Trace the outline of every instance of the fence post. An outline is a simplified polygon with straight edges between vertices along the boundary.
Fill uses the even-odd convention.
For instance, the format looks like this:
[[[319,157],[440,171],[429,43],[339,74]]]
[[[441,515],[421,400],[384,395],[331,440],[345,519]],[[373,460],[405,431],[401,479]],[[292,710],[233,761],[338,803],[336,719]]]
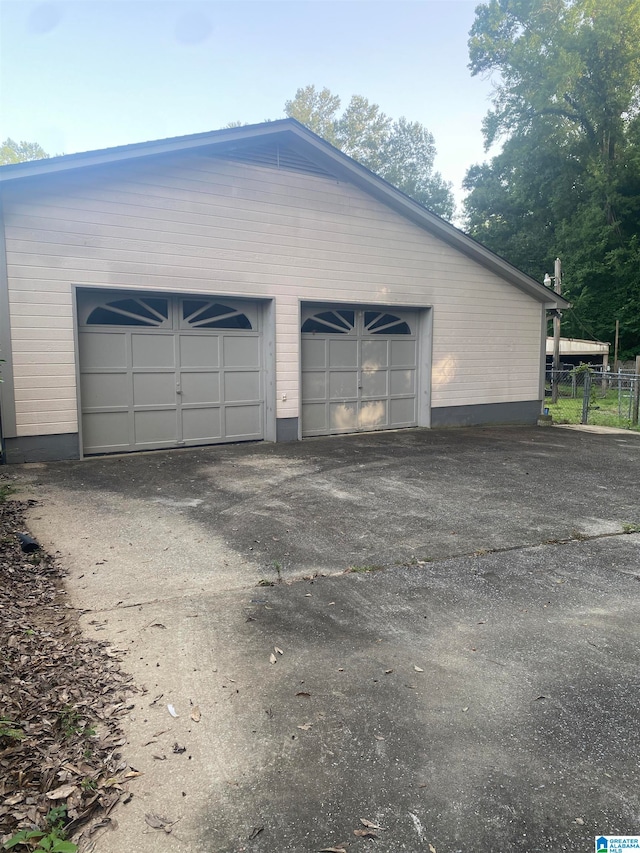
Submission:
[[[587,369],[584,373],[583,400],[581,424],[588,424],[589,408],[591,385],[591,372]]]
[[[638,425],[640,402],[640,356],[636,356],[636,361],[634,383],[632,416],[631,421],[634,426]]]

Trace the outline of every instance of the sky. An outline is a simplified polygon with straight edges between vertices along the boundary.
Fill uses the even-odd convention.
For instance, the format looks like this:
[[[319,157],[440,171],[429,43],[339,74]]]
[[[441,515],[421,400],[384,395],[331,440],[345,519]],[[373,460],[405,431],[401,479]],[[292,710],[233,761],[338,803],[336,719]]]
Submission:
[[[437,150],[436,167],[453,186],[458,205],[464,195],[460,185],[468,167],[485,159],[480,123],[490,106],[491,82],[469,74],[467,42],[478,0],[286,0],[190,0],[158,2],[154,0],[0,0],[0,140],[37,142],[52,156],[220,129],[230,122],[254,123],[284,117],[284,104],[302,86],[328,87],[346,105],[353,94],[363,95],[394,120],[402,116],[425,125],[434,135]]]

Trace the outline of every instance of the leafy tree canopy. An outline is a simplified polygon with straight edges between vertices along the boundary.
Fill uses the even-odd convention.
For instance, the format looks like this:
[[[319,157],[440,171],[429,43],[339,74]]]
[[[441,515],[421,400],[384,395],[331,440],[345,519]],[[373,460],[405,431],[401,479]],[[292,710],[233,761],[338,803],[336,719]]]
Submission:
[[[469,41],[471,74],[492,75],[494,83],[493,105],[482,126],[487,147],[500,139],[503,150],[487,164],[470,168],[465,179],[467,226],[472,235],[541,281],[557,254],[563,259],[564,291],[575,307],[564,317],[563,334],[612,340],[616,318],[620,320],[623,355],[640,352],[640,67],[640,0],[491,0],[478,6]]]
[[[48,158],[49,156],[38,143],[32,143],[24,141],[16,142],[8,137],[0,146],[0,165],[5,165],[34,160]]]
[[[329,142],[440,216],[451,219],[455,208],[451,187],[434,168],[436,150],[433,135],[418,122],[409,122],[404,116],[395,121],[382,112],[378,105],[359,95],[353,95],[344,111],[340,115],[341,99],[326,88],[319,90],[312,85],[297,90],[294,98],[285,103],[285,115],[296,119]]]

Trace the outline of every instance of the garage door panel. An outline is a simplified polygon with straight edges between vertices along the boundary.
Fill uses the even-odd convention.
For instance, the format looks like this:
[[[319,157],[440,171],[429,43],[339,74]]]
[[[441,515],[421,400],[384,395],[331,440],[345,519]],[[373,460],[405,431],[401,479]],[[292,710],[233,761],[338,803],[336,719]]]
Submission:
[[[106,408],[119,407],[127,408],[129,404],[129,390],[130,386],[128,374],[124,373],[91,373],[82,375],[80,383],[83,407],[89,409],[96,407]]]
[[[324,371],[303,372],[302,379],[302,399],[310,401],[314,400],[317,401],[325,400],[327,393],[327,377]]]
[[[354,399],[358,397],[358,375],[357,371],[329,371],[329,397],[331,401],[340,401],[346,398],[350,398]]]
[[[358,426],[360,429],[367,430],[381,429],[388,425],[387,408],[387,400],[365,401],[360,407]]]
[[[100,369],[127,369],[127,334],[109,333],[82,332],[79,336],[79,351],[80,363],[85,370]]]
[[[182,409],[182,434],[185,441],[205,441],[222,438],[221,421],[221,411],[219,407],[213,407],[209,408],[189,409]]]
[[[405,366],[410,367],[415,367],[416,363],[416,356],[417,348],[415,340],[410,340],[392,339],[390,342],[390,364],[395,367]]]
[[[260,396],[260,386],[259,375],[255,372],[227,371],[224,373],[224,398],[226,402],[240,402],[244,401],[248,402],[258,400]]]
[[[415,370],[408,369],[404,370],[392,370],[389,372],[390,386],[390,395],[415,394],[416,387],[415,380]]]
[[[225,335],[223,339],[223,362],[225,367],[239,367],[258,368],[260,365],[260,353],[259,340],[257,337]]]
[[[302,417],[305,430],[307,434],[325,434],[329,431],[328,412],[328,406],[324,403],[305,403],[302,407]]]
[[[364,370],[373,370],[388,367],[389,361],[389,342],[385,340],[363,340],[361,343],[361,368]]]
[[[199,404],[211,404],[220,403],[220,375],[216,372],[203,372],[191,373],[182,371],[181,376],[182,405]]]
[[[303,338],[302,342],[301,353],[302,363],[306,369],[325,369],[327,365],[327,342],[325,339],[311,338]]]
[[[416,418],[416,402],[415,397],[400,399],[391,399],[389,404],[390,408],[390,426],[395,427],[414,425]]]
[[[356,340],[329,339],[328,344],[329,353],[328,362],[328,368],[358,368],[358,344]]]
[[[329,403],[329,427],[332,432],[347,432],[356,431],[358,427],[358,406],[356,402],[345,402],[341,403]]]
[[[177,414],[175,409],[171,410],[149,411],[134,411],[134,445],[169,444],[175,444],[177,432],[176,419]]]
[[[133,406],[158,406],[175,405],[176,389],[175,373],[154,373],[133,373]]]
[[[156,332],[147,334],[132,334],[132,368],[156,368],[160,367],[169,368],[175,368],[175,352],[174,335]]]
[[[363,398],[376,397],[387,397],[389,393],[388,371],[384,370],[374,370],[362,371],[361,395]]]
[[[116,412],[87,413],[82,416],[84,448],[89,452],[106,452],[111,449],[127,448],[130,444],[129,425],[129,416],[128,411]]]
[[[220,339],[218,335],[192,334],[180,334],[180,363],[182,368],[216,368],[220,367],[219,349]]]
[[[225,437],[228,439],[243,439],[258,438],[262,437],[262,404],[257,405],[235,406],[225,405]]]

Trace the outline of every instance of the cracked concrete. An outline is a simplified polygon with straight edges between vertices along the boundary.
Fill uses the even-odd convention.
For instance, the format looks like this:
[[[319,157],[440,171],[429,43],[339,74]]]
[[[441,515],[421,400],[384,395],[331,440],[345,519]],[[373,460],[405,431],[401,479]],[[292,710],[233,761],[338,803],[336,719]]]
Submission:
[[[96,853],[175,851],[301,853],[342,845],[350,853],[367,848],[372,841],[354,835],[361,818],[380,825],[377,851],[501,851],[588,851],[596,834],[634,834],[640,825],[638,704],[640,535],[626,532],[639,526],[640,435],[547,429],[502,428],[372,434],[283,445],[241,445],[23,467],[17,472],[27,494],[40,502],[30,512],[31,531],[69,567],[68,588],[87,632],[126,650],[123,664],[143,690],[127,723],[126,759],[145,774],[131,784],[134,798],[116,814],[118,827],[97,838]],[[143,820],[148,811],[178,820],[170,836],[151,828]],[[189,715],[197,704],[203,716],[196,724]]]

